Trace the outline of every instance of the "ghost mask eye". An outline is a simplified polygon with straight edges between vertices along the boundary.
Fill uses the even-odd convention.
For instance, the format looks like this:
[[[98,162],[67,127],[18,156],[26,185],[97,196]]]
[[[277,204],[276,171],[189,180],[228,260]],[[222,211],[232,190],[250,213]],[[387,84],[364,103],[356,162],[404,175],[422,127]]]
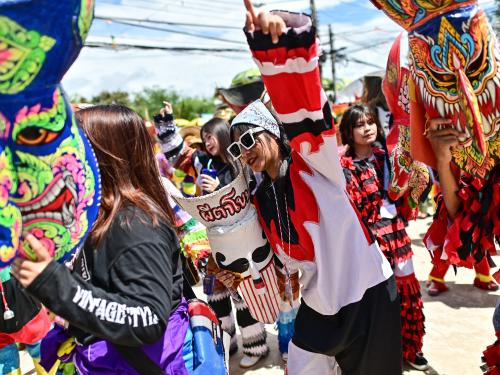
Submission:
[[[30,145],[34,146],[39,145],[46,144],[52,141],[56,138],[59,133],[50,131],[46,129],[35,126],[31,126],[24,129],[17,135],[16,142],[17,144],[26,145]]]

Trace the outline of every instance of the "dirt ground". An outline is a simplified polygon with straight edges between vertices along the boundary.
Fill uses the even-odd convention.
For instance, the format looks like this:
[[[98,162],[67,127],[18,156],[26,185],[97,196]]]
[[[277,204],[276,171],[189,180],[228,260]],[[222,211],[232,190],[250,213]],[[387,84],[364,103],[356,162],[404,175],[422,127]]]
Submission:
[[[481,352],[494,341],[494,332],[491,320],[496,303],[500,292],[490,293],[473,288],[474,271],[460,268],[456,276],[451,268],[446,277],[450,291],[437,297],[430,297],[423,291],[424,310],[426,317],[426,332],[423,351],[432,368],[423,373],[431,375],[470,375],[481,374],[480,366]],[[230,375],[250,374],[268,375],[283,374],[284,364],[280,356],[277,343],[277,332],[270,324],[267,328],[268,334],[268,343],[271,349],[268,357],[258,363],[254,368],[247,370],[240,369],[238,365],[241,355],[241,350],[231,358],[230,363]],[[417,277],[421,282],[421,286],[425,289],[425,282],[431,267],[429,254],[422,244],[422,238],[430,222],[429,219],[415,221],[409,226],[409,231],[414,247],[414,260]],[[22,353],[23,374],[31,373],[32,367],[30,359],[26,353]],[[407,369],[403,371],[405,375],[423,374],[419,371]],[[201,288],[196,288],[196,294],[202,296]],[[500,264],[500,257],[495,257],[496,264]]]

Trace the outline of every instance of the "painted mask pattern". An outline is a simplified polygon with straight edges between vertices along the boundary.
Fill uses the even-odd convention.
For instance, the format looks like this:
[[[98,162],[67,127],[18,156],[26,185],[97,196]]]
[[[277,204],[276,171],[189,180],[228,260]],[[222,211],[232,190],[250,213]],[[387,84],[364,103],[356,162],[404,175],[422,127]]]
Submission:
[[[393,125],[386,139],[390,159],[391,170],[388,193],[390,198],[394,200],[402,198],[407,200],[413,216],[417,215],[416,208],[430,181],[429,169],[422,163],[413,159],[410,150],[410,101],[408,83],[410,73],[408,69],[400,65],[400,55],[401,33],[394,43],[389,54],[386,72],[382,87],[389,109],[393,116]]]
[[[2,0],[0,4],[0,268],[8,266],[17,254],[33,259],[32,249],[20,240],[22,231],[30,233],[42,241],[52,255],[61,262],[69,258],[84,239],[97,215],[100,196],[98,168],[94,153],[83,133],[78,127],[69,102],[59,84],[63,76],[79,54],[93,17],[94,0],[67,0],[63,1],[35,0]]]
[[[426,115],[424,121],[439,117],[451,119],[456,128],[465,134],[460,140],[460,144],[453,152],[453,160],[462,170],[481,178],[485,178],[500,159],[500,140],[498,133],[500,126],[500,107],[497,100],[500,94],[500,73],[498,69],[500,54],[496,42],[496,37],[488,22],[485,14],[477,5],[476,1],[443,0],[397,1],[385,1],[373,0],[372,2],[408,31],[410,56],[411,90],[415,94],[413,99]],[[414,136],[421,137],[422,133]]]

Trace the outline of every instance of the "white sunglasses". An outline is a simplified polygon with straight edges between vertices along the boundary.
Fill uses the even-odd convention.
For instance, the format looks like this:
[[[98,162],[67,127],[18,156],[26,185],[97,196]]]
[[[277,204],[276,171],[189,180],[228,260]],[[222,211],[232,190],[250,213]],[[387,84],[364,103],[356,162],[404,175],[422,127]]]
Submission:
[[[240,136],[238,141],[231,143],[227,149],[228,153],[235,159],[241,158],[242,153],[242,147],[247,150],[249,150],[254,147],[256,143],[254,135],[255,134],[265,131],[265,129],[260,127],[255,127],[250,129],[244,133]]]

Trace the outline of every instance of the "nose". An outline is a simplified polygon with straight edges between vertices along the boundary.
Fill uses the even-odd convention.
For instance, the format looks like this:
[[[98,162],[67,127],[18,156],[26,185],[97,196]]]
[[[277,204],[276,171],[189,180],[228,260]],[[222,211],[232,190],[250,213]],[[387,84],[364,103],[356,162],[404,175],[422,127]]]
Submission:
[[[239,148],[241,149],[241,159],[244,161],[246,161],[248,158],[250,154],[250,150],[248,150],[243,147]]]

